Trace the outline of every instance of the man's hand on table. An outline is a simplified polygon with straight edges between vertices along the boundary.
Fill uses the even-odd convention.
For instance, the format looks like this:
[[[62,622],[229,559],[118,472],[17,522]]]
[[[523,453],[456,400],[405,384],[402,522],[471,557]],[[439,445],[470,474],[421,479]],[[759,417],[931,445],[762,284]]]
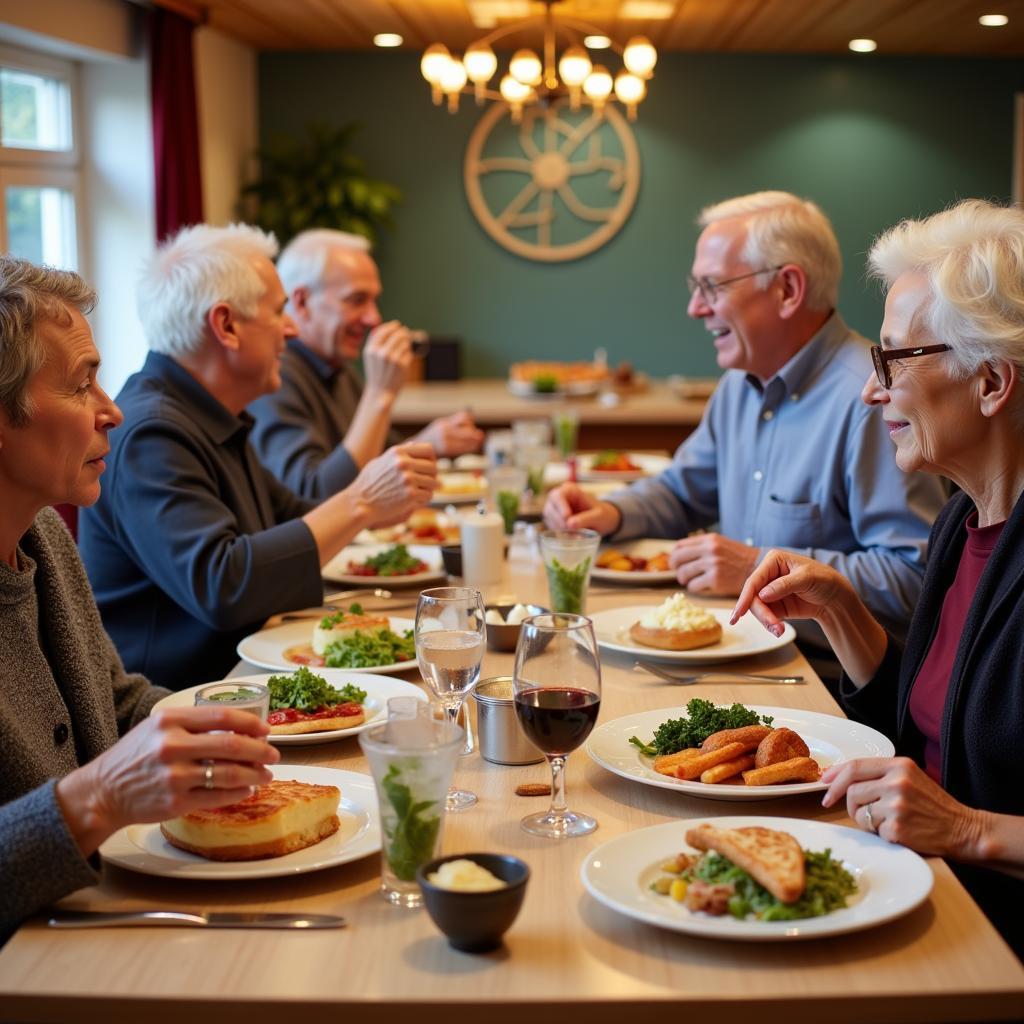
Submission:
[[[469,412],[462,411],[435,419],[415,436],[414,440],[430,444],[438,456],[451,457],[479,451],[484,443],[484,434],[475,424]]]
[[[748,576],[752,573],[760,558],[760,550],[716,533],[706,533],[680,539],[669,554],[670,567],[676,570],[678,582],[692,593],[701,593],[710,596],[738,596]]]
[[[566,483],[550,491],[544,505],[543,517],[545,525],[552,529],[592,529],[604,536],[614,533],[621,524],[621,511],[609,502],[598,500],[573,483]]]

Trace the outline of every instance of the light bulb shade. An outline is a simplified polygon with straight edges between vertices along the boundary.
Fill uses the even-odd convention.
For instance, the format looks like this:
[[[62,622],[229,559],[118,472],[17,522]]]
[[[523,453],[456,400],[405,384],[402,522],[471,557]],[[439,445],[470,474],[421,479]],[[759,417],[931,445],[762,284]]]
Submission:
[[[627,105],[633,105],[643,100],[646,94],[646,85],[643,79],[636,75],[628,72],[621,72],[615,77],[614,87],[615,93],[619,101]]]
[[[572,46],[563,53],[558,65],[559,76],[566,86],[577,89],[584,81],[592,69],[592,63],[585,49],[580,46]]]
[[[443,44],[435,43],[428,47],[424,52],[421,58],[421,72],[426,80],[433,85],[439,85],[445,68],[451,61],[449,51]]]
[[[623,52],[623,62],[628,71],[641,78],[646,78],[650,76],[657,62],[657,53],[654,47],[646,37],[637,36],[628,41]]]
[[[542,76],[543,68],[540,58],[532,51],[528,49],[521,49],[514,54],[509,64],[509,70],[513,77],[524,85],[531,86],[540,82]]]
[[[445,94],[458,93],[467,83],[467,71],[461,60],[452,56],[443,70],[440,83],[440,87]]]
[[[490,80],[497,68],[497,59],[492,49],[487,45],[473,44],[466,50],[463,62],[467,72],[469,80],[475,83],[484,83]]]
[[[595,65],[591,73],[587,77],[583,84],[583,91],[591,100],[602,101],[608,98],[613,88],[613,80],[608,70],[602,65]]]
[[[506,74],[501,81],[499,89],[502,97],[507,103],[517,105],[525,103],[530,96],[531,92],[530,86],[523,84],[510,74]]]

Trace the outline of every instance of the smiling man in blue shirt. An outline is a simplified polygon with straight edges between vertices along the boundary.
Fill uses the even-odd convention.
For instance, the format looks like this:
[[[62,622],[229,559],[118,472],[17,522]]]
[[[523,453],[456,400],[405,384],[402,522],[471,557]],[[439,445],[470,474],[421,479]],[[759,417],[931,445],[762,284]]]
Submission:
[[[724,374],[697,430],[678,448],[670,468],[600,502],[570,483],[549,494],[544,517],[549,526],[588,527],[618,539],[642,536],[679,538],[669,557],[679,582],[695,593],[733,597],[768,547],[790,548],[828,564],[847,576],[875,615],[898,635],[904,634],[919,591],[929,527],[945,501],[936,477],[902,473],[895,464],[883,417],[858,399],[865,380],[872,371],[868,341],[847,326],[835,309],[841,272],[839,247],[829,221],[816,205],[785,192],[764,192],[731,199],[704,210],[691,274],[689,316],[705,321]],[[692,531],[712,528],[716,531],[689,537]]]

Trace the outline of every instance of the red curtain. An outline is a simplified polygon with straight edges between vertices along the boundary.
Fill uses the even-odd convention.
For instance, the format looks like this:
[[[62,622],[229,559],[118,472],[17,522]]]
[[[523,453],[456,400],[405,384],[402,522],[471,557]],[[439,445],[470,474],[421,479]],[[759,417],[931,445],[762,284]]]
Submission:
[[[193,22],[177,13],[157,7],[150,12],[151,93],[155,175],[156,240],[161,241],[183,226],[202,222],[203,216],[199,154],[199,137],[192,48]]]

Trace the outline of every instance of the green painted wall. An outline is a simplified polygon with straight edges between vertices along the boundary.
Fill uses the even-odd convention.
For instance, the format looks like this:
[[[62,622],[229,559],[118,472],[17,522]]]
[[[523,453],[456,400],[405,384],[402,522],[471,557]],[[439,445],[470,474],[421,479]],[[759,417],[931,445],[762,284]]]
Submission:
[[[384,284],[383,314],[438,333],[462,335],[466,343],[465,370],[469,375],[501,375],[514,358],[586,358],[597,345],[653,374],[717,372],[707,332],[686,317],[684,284],[697,232],[692,220],[702,206],[728,196],[766,188],[786,189],[813,198],[831,215],[842,247],[846,270],[839,306],[850,323],[869,337],[876,338],[881,315],[879,288],[864,279],[864,256],[874,235],[901,218],[930,213],[959,197],[1010,198],[1013,93],[1024,90],[1024,65],[1020,61],[670,54],[662,58],[635,127],[643,174],[637,205],[622,231],[599,252],[570,263],[541,265],[505,252],[482,231],[467,205],[462,184],[462,158],[479,111],[469,102],[454,117],[432,106],[414,54],[334,53],[265,53],[259,58],[262,137],[297,131],[309,120],[365,123],[356,147],[376,176],[395,182],[406,192],[396,232],[377,247]]]

